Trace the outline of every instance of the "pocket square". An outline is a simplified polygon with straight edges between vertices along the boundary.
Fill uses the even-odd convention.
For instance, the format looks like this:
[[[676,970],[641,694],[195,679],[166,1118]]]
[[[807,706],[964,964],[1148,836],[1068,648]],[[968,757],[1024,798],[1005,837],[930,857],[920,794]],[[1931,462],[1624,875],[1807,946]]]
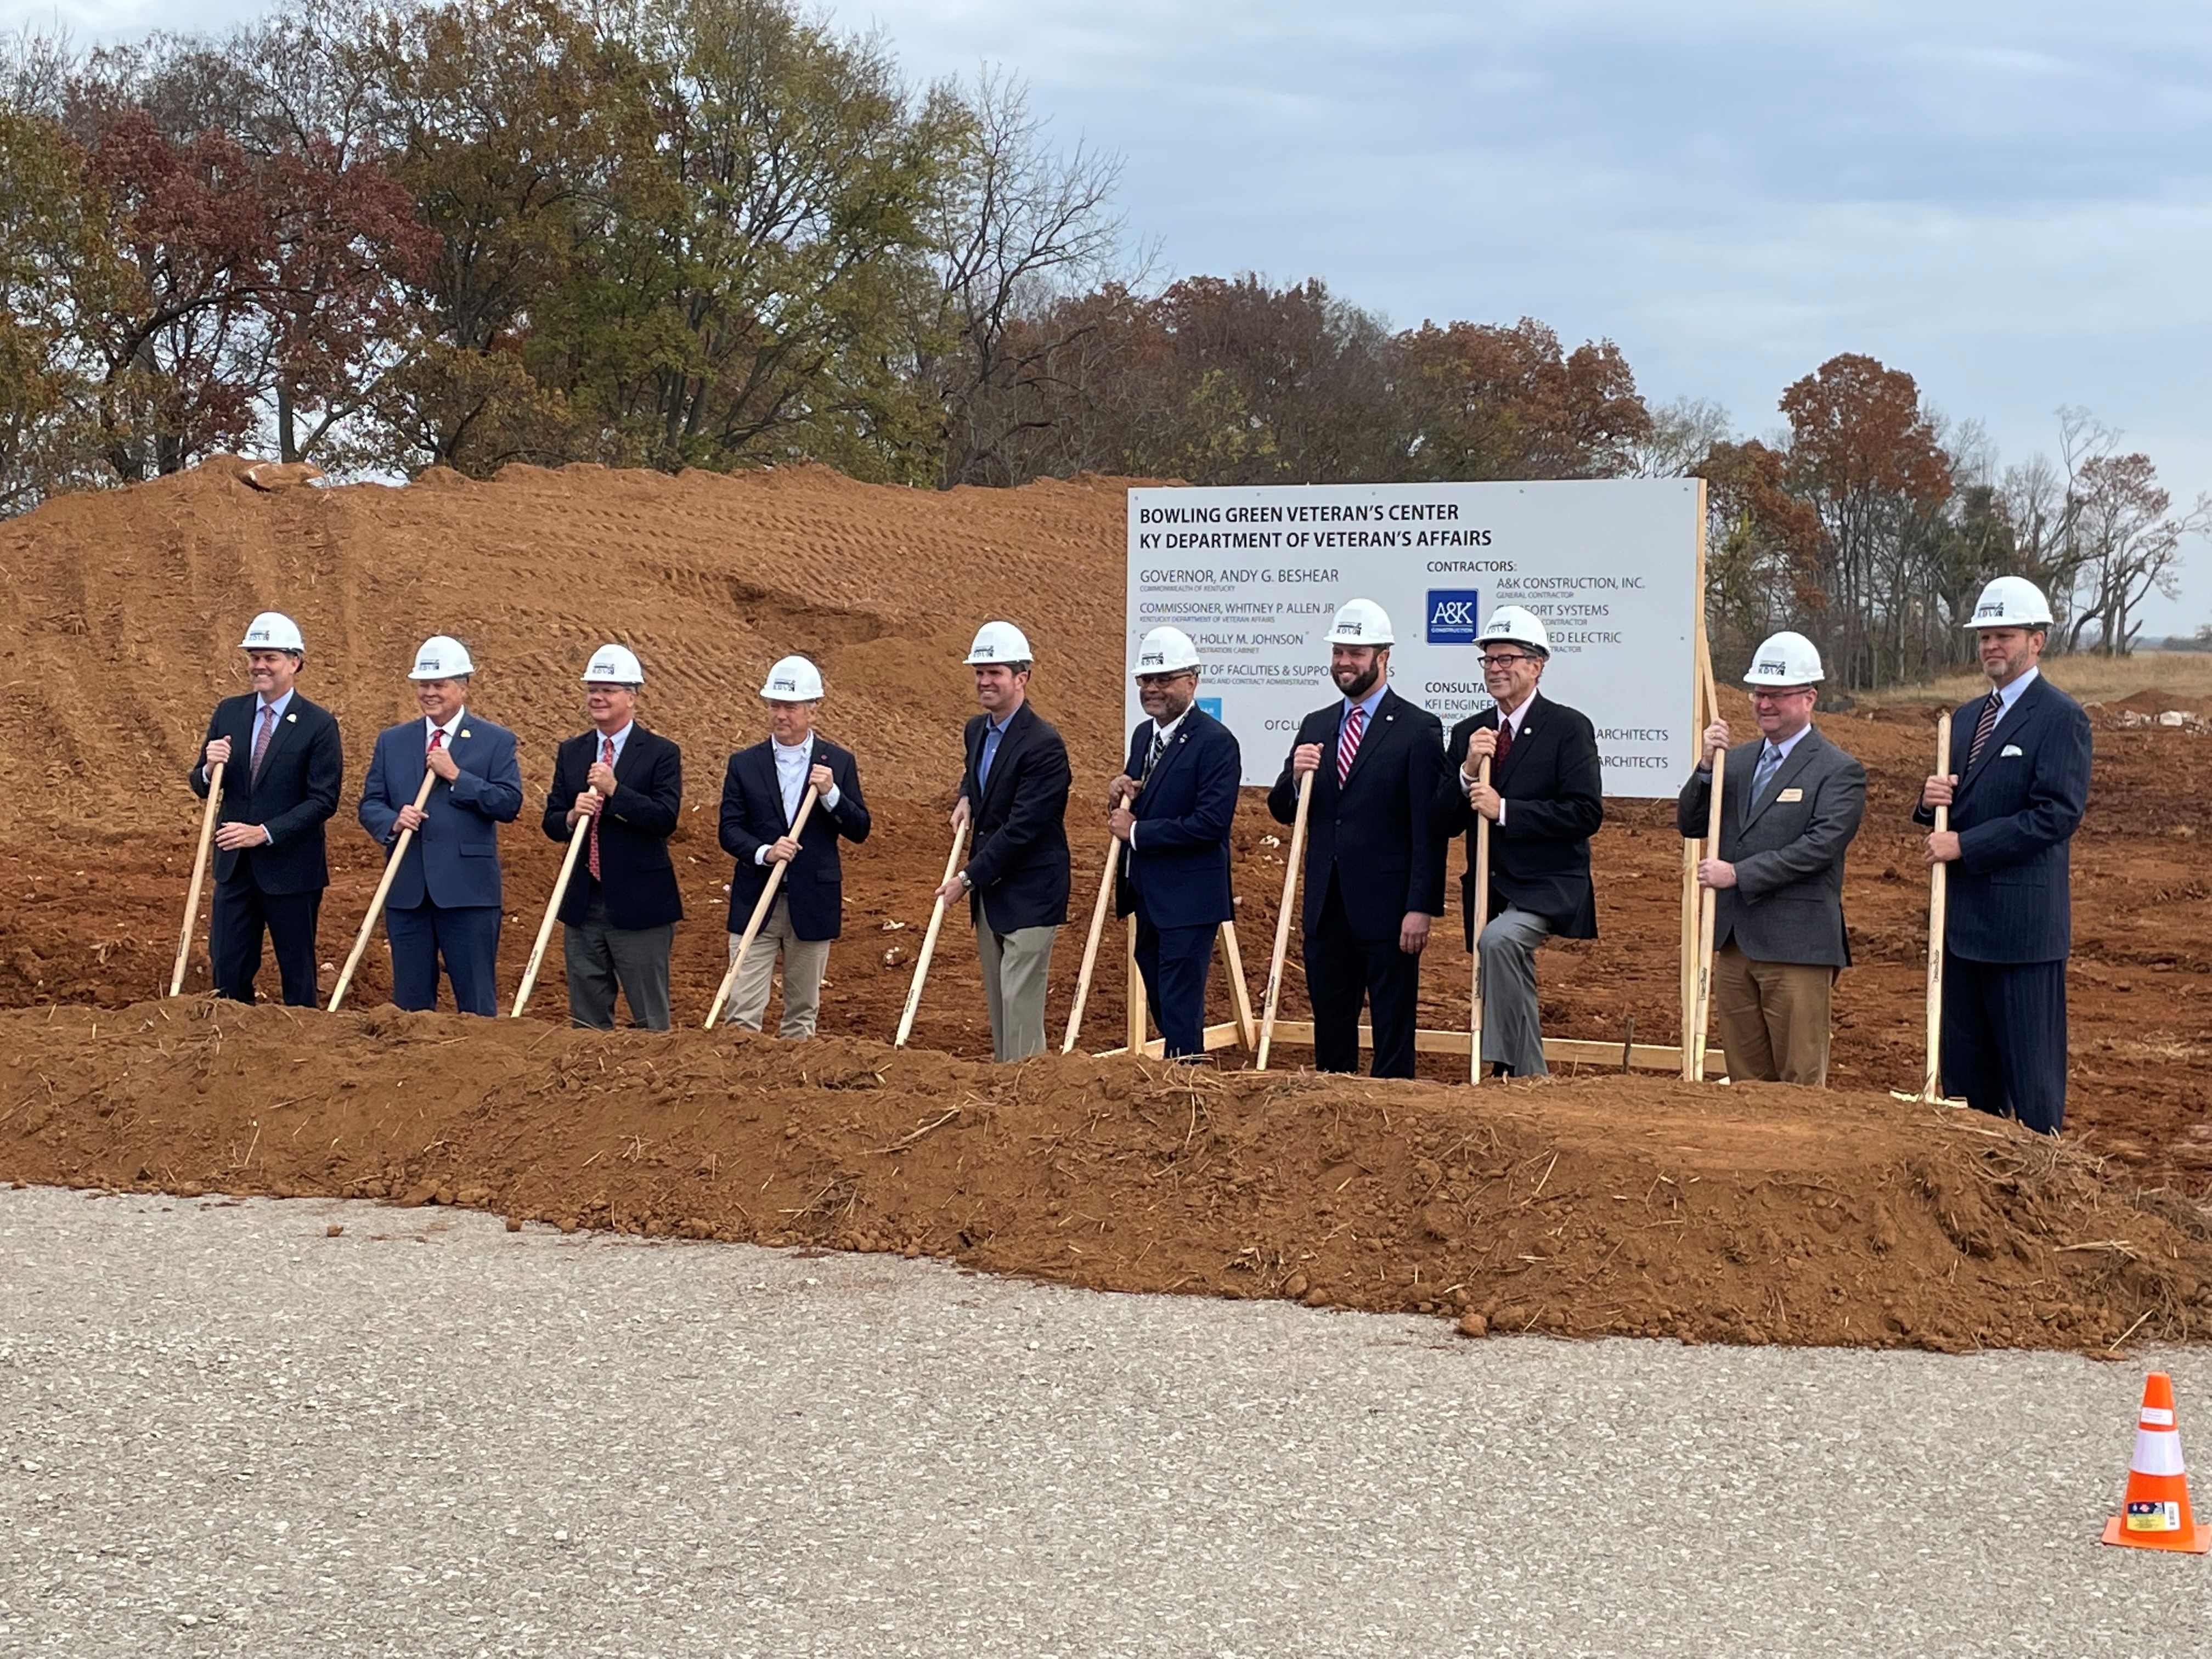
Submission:
[[[2000,750],[2000,758],[2021,757],[2024,751],[2017,744],[2007,744]]]
[[[1803,799],[1803,792],[1802,787],[1792,787],[1780,791],[1776,798],[1778,803],[1790,803],[1801,802]]]

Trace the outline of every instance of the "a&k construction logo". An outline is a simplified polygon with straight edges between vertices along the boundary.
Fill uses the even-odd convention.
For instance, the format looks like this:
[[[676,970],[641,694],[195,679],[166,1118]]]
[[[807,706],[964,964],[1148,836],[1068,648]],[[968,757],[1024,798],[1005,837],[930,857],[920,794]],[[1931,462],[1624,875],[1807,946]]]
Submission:
[[[1431,589],[1427,592],[1425,632],[1426,642],[1431,645],[1473,645],[1480,629],[1479,592],[1473,589]]]

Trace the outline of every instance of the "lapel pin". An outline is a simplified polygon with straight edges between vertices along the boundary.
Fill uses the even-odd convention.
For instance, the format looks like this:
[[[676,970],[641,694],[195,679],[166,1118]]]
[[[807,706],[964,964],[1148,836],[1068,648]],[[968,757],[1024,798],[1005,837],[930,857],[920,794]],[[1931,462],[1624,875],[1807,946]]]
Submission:
[[[288,723],[295,723],[297,718],[296,714],[288,714],[286,719]]]
[[[471,733],[467,728],[462,728],[459,732],[459,738],[466,738],[471,737]]]

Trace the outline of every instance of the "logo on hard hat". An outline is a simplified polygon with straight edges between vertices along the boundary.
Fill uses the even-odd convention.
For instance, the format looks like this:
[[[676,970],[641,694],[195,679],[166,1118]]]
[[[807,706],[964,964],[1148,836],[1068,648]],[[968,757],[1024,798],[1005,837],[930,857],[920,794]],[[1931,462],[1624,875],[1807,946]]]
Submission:
[[[797,688],[795,678],[787,674],[777,677],[771,681],[771,689],[785,690],[796,691]]]
[[[1463,645],[1474,643],[1480,627],[1479,591],[1475,590],[1431,590],[1427,592],[1426,617],[1426,643],[1432,645]]]
[[[1789,665],[1784,660],[1778,659],[1762,659],[1757,664],[1753,672],[1759,674],[1780,676],[1788,672]]]

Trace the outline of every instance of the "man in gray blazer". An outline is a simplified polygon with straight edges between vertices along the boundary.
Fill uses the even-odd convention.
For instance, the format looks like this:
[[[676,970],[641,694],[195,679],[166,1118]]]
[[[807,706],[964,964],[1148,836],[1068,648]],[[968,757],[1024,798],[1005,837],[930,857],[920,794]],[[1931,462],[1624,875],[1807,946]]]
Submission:
[[[1822,669],[1816,648],[1802,635],[1784,631],[1761,644],[1746,678],[1760,738],[1730,749],[1728,722],[1717,718],[1704,733],[1704,762],[1678,798],[1678,828],[1686,839],[1703,836],[1708,826],[1713,756],[1728,749],[1719,840],[1697,866],[1700,885],[1717,891],[1712,996],[1731,1079],[1825,1085],[1829,1048],[1831,993],[1835,978],[1850,959],[1841,901],[1845,852],[1861,824],[1867,781],[1862,763],[1823,738],[1810,722]]]

